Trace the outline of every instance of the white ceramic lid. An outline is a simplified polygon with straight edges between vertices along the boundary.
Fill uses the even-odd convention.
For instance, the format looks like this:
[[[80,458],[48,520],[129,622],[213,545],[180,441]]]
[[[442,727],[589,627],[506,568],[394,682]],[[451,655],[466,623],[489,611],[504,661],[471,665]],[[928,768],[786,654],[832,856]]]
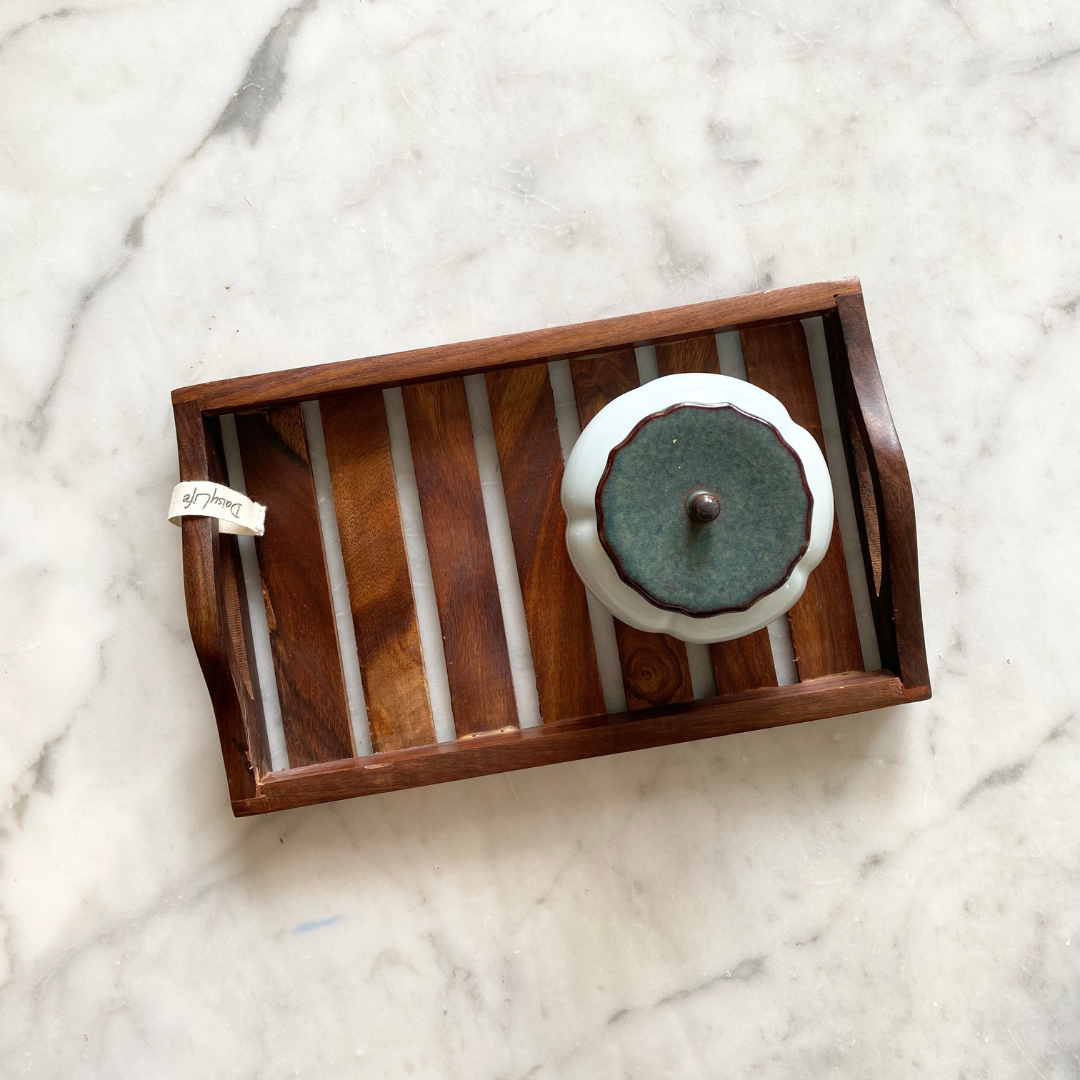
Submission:
[[[570,558],[587,588],[615,617],[643,631],[670,634],[685,641],[704,643],[727,640],[755,632],[788,610],[802,595],[808,576],[827,551],[834,517],[832,487],[827,465],[814,437],[793,421],[779,400],[752,384],[717,374],[691,373],[658,378],[615,399],[596,415],[578,438],[566,464],[562,488]]]

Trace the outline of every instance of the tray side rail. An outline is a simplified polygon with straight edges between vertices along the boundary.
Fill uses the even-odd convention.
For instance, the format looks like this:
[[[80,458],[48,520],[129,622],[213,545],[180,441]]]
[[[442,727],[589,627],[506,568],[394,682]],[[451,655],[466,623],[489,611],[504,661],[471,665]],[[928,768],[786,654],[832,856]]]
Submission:
[[[237,577],[232,538],[220,534],[214,518],[187,516],[181,523],[186,608],[192,640],[214,710],[230,796],[235,814],[251,813],[258,798],[258,783],[271,771],[253,650],[248,646],[245,656],[240,656],[235,635],[231,634],[227,606],[234,606],[241,618],[244,638],[250,640],[246,606],[241,596],[225,597],[230,576],[234,587],[242,587],[242,576]],[[174,407],[181,480],[224,482],[224,463],[210,428],[219,422],[203,417],[196,406],[183,403]],[[227,575],[222,568],[226,558],[232,561],[232,575]]]
[[[201,411],[212,414],[259,410],[316,399],[362,387],[386,388],[537,362],[556,357],[571,358],[621,350],[630,345],[655,344],[750,323],[817,316],[835,308],[837,295],[861,290],[857,277],[767,291],[655,311],[496,337],[231,379],[179,388],[173,392],[173,403],[197,402]]]
[[[237,812],[247,814],[260,813],[444,782],[802,722],[893,706],[912,699],[892,672],[847,672],[782,687],[763,688],[729,696],[690,701],[625,713],[552,723],[483,735],[476,738],[275,773],[260,785],[262,799]]]
[[[931,692],[922,619],[915,512],[910,477],[882,383],[861,293],[837,297],[837,308],[823,317],[824,325],[867,576],[867,583],[883,666],[899,675],[906,690],[928,698]]]

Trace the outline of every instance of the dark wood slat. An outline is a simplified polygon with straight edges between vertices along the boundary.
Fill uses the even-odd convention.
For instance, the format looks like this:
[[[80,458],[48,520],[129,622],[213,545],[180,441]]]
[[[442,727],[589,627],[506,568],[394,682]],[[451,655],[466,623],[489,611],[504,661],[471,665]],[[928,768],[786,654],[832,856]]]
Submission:
[[[320,401],[326,448],[373,750],[379,752],[432,743],[436,740],[401,518],[382,391],[365,390]]]
[[[734,327],[760,320],[811,316],[834,308],[836,295],[860,292],[859,280],[855,278],[775,290],[655,311],[529,332],[202,384],[173,391],[173,402],[196,401],[204,412],[222,413],[322,398],[331,394],[366,386],[385,387],[509,365],[532,363],[554,356],[586,355],[625,347],[627,342],[657,343],[666,339]]]
[[[621,665],[628,710],[633,710],[692,700],[694,696],[685,645],[682,641],[672,636],[643,632],[614,618],[614,627]]]
[[[640,385],[635,351],[630,347],[594,356],[570,360],[570,366],[580,427],[584,429],[600,410],[616,397]]]
[[[267,412],[236,416],[236,426],[248,495],[268,507],[265,536],[256,539],[285,738],[290,766],[349,758],[355,753],[314,485],[300,406],[291,406]]]
[[[272,766],[266,729],[248,606],[247,594],[237,536],[219,533],[221,551],[222,587],[226,619],[237,659],[236,672],[237,690],[244,713],[250,759],[258,779],[272,771]]]
[[[655,350],[657,360],[658,372],[661,377],[673,374],[702,372],[721,375],[721,370],[714,333],[710,333],[656,345]]]
[[[546,363],[487,373],[486,384],[538,689],[541,717],[545,723],[605,713],[585,590],[570,561],[565,542],[566,521],[560,499],[563,462],[554,403]]]
[[[498,592],[463,380],[457,378],[404,387],[403,398],[443,639],[455,726],[459,737],[517,726],[518,720]]]
[[[800,680],[863,668],[862,653],[841,538],[834,516],[832,539],[824,559],[809,577],[804,594],[789,613],[792,642]],[[793,420],[813,434],[824,454],[822,430],[805,332],[799,321],[790,321],[741,329],[742,350],[748,379],[774,395],[784,404]]]
[[[667,635],[649,634],[629,626],[615,618],[614,623],[628,708],[632,710],[693,699],[693,692],[684,642]],[[596,356],[570,360],[579,420],[583,429],[610,400],[640,385],[634,349],[624,349]]]
[[[906,692],[896,675],[886,672],[852,672],[788,686],[760,689],[729,697],[694,701],[655,710],[570,721],[501,733],[484,738],[380,755],[377,768],[365,767],[363,762],[345,762],[274,774],[260,788],[261,797],[235,809],[238,814],[253,814],[585,758],[808,721],[824,717],[887,707],[924,698],[928,693]]]
[[[724,695],[762,687],[777,686],[777,678],[767,627],[733,641],[714,643],[709,647],[719,694]],[[680,373],[700,372],[722,374],[714,334],[708,334],[656,346],[658,370],[661,376]]]
[[[900,675],[900,667],[892,613],[887,534],[882,532],[880,477],[867,452],[869,441],[854,391],[839,317],[835,313],[823,322],[833,372],[833,383],[852,492],[859,497],[853,499],[860,539],[868,597],[874,622],[875,634],[882,666]]]

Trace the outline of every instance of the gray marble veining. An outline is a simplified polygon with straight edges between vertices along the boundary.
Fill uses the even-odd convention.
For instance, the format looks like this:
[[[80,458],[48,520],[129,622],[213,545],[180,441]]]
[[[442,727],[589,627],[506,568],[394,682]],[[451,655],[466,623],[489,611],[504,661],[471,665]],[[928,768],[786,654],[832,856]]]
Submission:
[[[1068,1077],[1080,1071],[1080,842],[1077,650],[1080,408],[1080,8],[1062,2],[843,4],[638,2],[439,6],[431,0],[65,4],[12,0],[0,9],[0,502],[0,701],[0,1074],[24,1078],[251,1078],[392,1076],[551,1080],[683,1077]],[[211,712],[186,629],[178,533],[163,517],[177,469],[168,391],[192,382],[636,311],[851,273],[862,276],[885,383],[915,485],[933,701],[909,708],[489,778],[239,822],[230,817]]]

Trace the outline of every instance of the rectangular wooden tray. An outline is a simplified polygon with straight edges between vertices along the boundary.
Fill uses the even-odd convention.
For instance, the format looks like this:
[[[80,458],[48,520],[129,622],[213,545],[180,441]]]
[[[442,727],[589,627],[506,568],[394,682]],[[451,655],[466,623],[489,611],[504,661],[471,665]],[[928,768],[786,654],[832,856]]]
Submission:
[[[289,768],[272,769],[237,538],[219,533],[214,518],[183,518],[183,560],[189,625],[214,708],[234,813],[240,816],[884,707],[931,696],[921,617],[914,507],[908,473],[880,379],[858,279],[789,288],[576,325],[191,386],[172,393],[182,479],[227,483],[219,416],[234,413],[248,493],[271,508],[266,535],[256,541]],[[748,379],[780,398],[796,421],[823,438],[803,319],[822,317],[882,670],[865,671],[842,542],[835,528],[829,552],[788,617],[800,682],[778,687],[767,631],[710,647],[720,695],[694,701],[683,643],[615,624],[628,712],[606,715],[585,594],[566,557],[559,492],[563,464],[547,361],[569,359],[581,425],[605,404],[639,382],[634,346],[655,345],[659,373],[719,369],[714,333],[739,330]],[[463,378],[475,372],[485,376],[537,683],[542,725],[519,728]],[[445,651],[456,740],[436,743],[381,390],[401,386]],[[354,745],[301,403],[319,401],[374,753],[358,758]]]

